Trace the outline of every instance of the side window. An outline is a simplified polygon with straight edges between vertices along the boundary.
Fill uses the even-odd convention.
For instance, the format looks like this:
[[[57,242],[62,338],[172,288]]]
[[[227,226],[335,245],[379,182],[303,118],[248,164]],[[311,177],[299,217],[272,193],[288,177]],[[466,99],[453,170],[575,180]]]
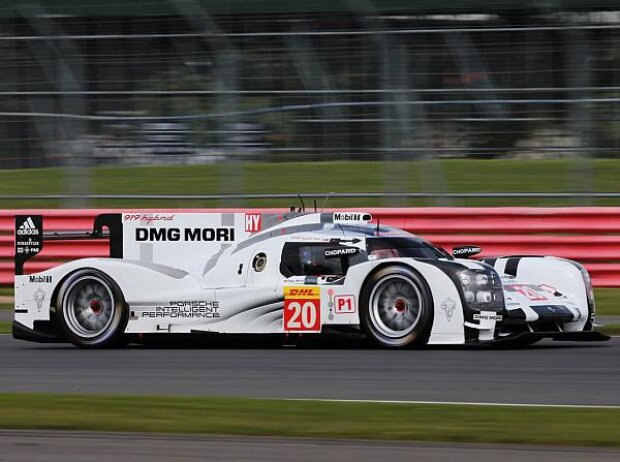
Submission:
[[[283,249],[280,267],[280,271],[285,277],[296,276],[344,275],[348,267],[348,257],[325,257],[325,251],[329,249],[333,249],[334,245],[328,246],[321,243],[286,243]]]

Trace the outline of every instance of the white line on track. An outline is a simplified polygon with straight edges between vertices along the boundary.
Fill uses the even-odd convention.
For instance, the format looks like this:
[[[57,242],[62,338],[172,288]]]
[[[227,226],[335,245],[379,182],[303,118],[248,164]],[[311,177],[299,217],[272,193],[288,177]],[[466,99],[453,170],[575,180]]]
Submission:
[[[323,399],[301,398],[285,398],[284,401],[307,401],[351,403],[367,403],[390,404],[409,404],[432,405],[452,405],[475,406],[490,406],[513,407],[529,407],[552,408],[566,408],[589,409],[620,409],[620,405],[590,405],[568,404],[547,404],[525,403],[498,403],[476,402],[431,401],[385,400],[346,399]]]

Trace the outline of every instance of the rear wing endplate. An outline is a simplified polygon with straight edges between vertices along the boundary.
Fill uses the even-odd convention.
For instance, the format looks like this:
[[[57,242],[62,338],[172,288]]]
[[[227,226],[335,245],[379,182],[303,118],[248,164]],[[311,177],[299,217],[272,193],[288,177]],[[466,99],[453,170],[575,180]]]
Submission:
[[[123,228],[121,214],[117,213],[99,214],[95,219],[92,231],[58,231],[44,232],[43,215],[15,215],[14,241],[15,245],[14,253],[15,275],[22,275],[25,262],[41,252],[46,241],[104,239],[109,238],[109,255],[113,258],[123,258]]]

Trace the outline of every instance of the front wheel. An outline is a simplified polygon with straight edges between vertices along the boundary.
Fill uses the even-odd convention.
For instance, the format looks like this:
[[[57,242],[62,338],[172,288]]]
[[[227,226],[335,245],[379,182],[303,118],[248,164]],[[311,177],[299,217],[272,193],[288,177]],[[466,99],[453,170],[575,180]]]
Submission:
[[[96,270],[87,269],[77,271],[69,276],[63,283],[59,291],[57,307],[57,320],[63,333],[68,340],[80,347],[107,347],[121,344],[128,319],[128,315],[123,295],[117,284],[108,275]]]
[[[423,345],[427,343],[433,323],[433,305],[432,296],[426,282],[415,270],[399,266],[389,266],[381,269],[372,275],[363,287],[361,294],[361,323],[368,336],[383,347],[398,348]]]

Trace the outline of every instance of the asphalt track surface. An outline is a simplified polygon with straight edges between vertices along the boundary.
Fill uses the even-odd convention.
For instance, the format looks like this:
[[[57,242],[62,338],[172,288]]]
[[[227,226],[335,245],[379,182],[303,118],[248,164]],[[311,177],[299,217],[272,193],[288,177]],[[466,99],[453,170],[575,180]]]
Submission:
[[[582,405],[605,405],[620,406],[620,337],[601,343],[564,343],[545,341],[524,349],[506,349],[459,347],[429,347],[423,350],[395,351],[370,348],[361,341],[348,346],[332,341],[314,341],[309,344],[293,347],[262,343],[236,347],[214,344],[182,348],[133,346],[115,350],[81,350],[70,345],[38,344],[14,340],[10,335],[0,335],[0,392],[104,393],[109,394],[227,396],[286,398],[342,399]]]
[[[600,405],[620,405],[620,338],[598,344],[585,344],[545,342],[522,350],[501,350],[489,348],[429,348],[417,351],[389,351],[370,348],[365,342],[315,341],[294,347],[265,342],[237,347],[209,344],[183,348],[133,346],[116,350],[81,350],[69,345],[42,345],[13,340],[9,335],[0,337],[0,392],[104,393],[344,399],[399,400]],[[620,460],[620,450],[607,448],[579,448],[442,443],[388,442],[285,438],[166,435],[108,433],[0,430],[0,461],[99,462],[112,460],[156,462],[185,460],[236,461],[311,461],[352,460],[358,462],[384,460],[487,462],[495,461],[586,462]]]
[[[434,461],[487,462],[503,461],[536,462],[605,462],[620,459],[620,451],[616,449],[543,447],[498,445],[381,442],[340,440],[258,437],[202,437],[175,435],[113,434],[78,432],[22,431],[0,431],[0,461],[23,462],[41,461],[50,462],[107,462],[111,460],[145,462],[157,462],[186,460],[280,462],[331,461],[336,460],[362,462],[414,460],[418,462]]]

